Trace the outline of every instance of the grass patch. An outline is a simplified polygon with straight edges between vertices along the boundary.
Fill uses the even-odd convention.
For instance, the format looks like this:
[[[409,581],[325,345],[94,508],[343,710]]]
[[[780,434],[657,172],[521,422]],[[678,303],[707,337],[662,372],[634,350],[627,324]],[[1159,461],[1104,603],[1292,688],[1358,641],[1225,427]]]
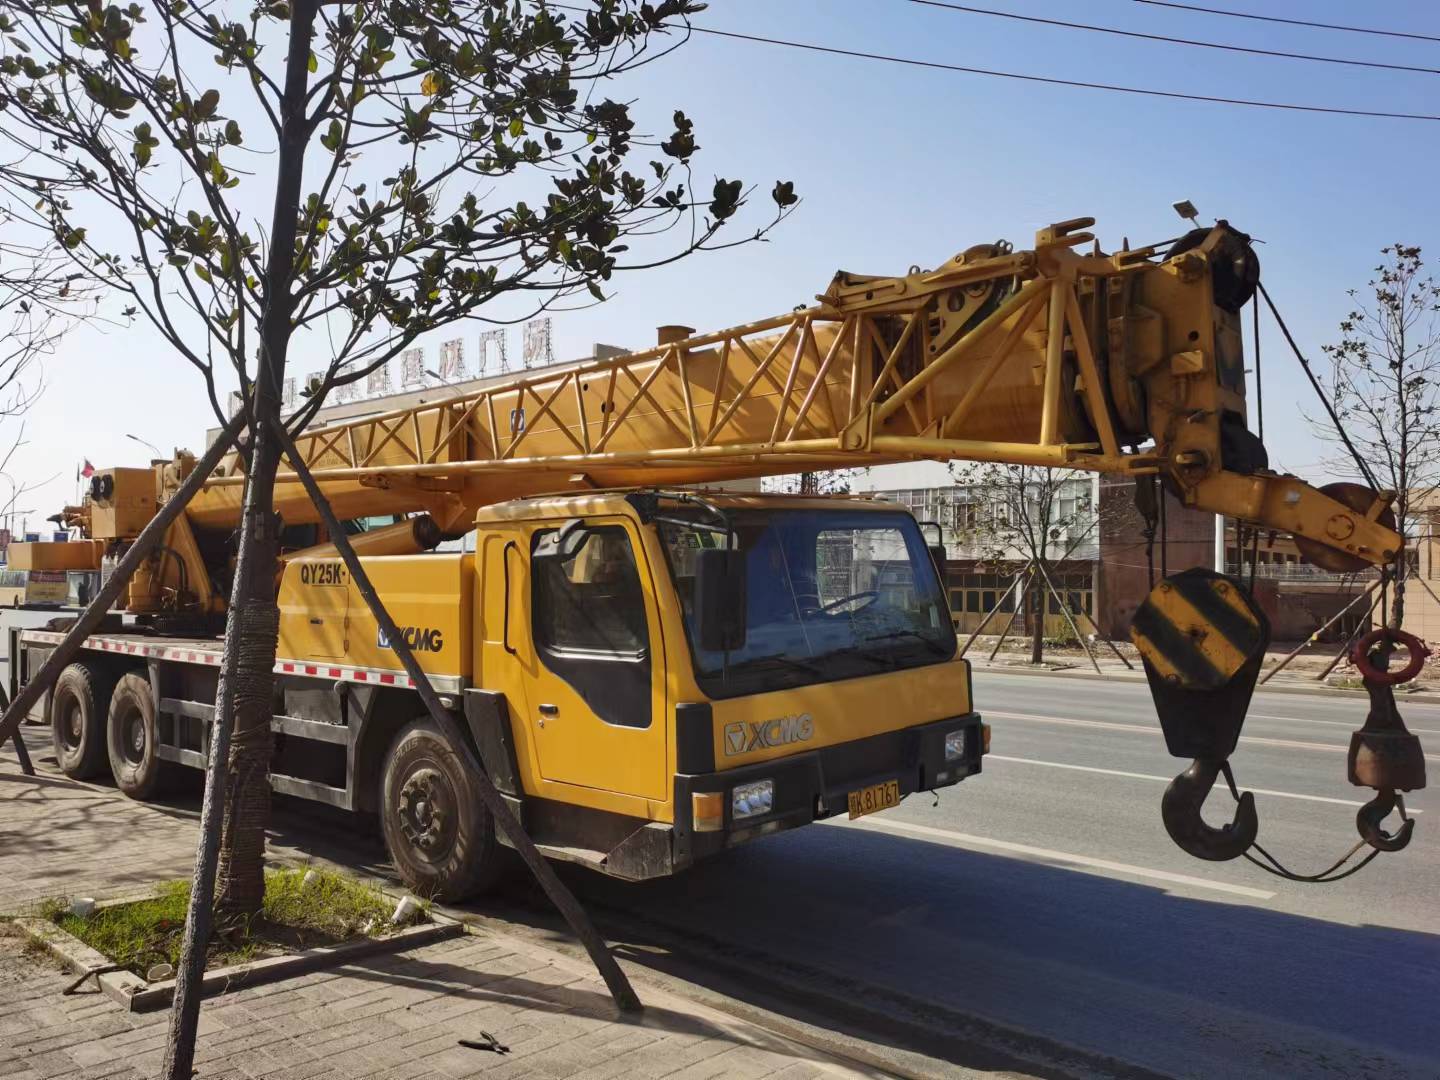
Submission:
[[[334,872],[317,869],[310,885],[304,885],[304,869],[284,869],[267,872],[265,902],[261,913],[247,922],[215,932],[207,948],[207,967],[219,967],[368,936],[382,936],[391,929],[388,920],[394,904],[378,890]],[[190,891],[189,881],[162,883],[150,899],[100,909],[84,920],[72,913],[65,900],[44,901],[39,912],[62,929],[109,958],[142,976],[156,963],[178,966]]]

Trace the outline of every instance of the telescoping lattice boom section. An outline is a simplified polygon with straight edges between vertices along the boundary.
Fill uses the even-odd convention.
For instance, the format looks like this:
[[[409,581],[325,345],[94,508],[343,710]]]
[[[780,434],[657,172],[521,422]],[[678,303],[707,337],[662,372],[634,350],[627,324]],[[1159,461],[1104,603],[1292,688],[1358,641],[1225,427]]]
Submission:
[[[603,487],[656,482],[693,482],[923,457],[963,458],[1121,470],[1154,468],[1152,457],[1121,453],[1093,343],[1102,313],[1094,302],[1106,278],[1158,269],[1138,252],[1115,258],[1080,258],[1068,249],[1091,238],[1055,227],[1037,251],[972,250],[939,268],[898,278],[869,278],[841,273],[816,305],[723,331],[673,340],[644,352],[545,371],[444,400],[307,432],[296,441],[309,466],[344,510],[429,509],[443,519],[478,504],[575,483]],[[242,482],[240,458],[231,458],[191,509],[191,519],[202,525],[234,519]],[[303,496],[294,482],[282,485],[281,511],[289,521],[304,520]]]

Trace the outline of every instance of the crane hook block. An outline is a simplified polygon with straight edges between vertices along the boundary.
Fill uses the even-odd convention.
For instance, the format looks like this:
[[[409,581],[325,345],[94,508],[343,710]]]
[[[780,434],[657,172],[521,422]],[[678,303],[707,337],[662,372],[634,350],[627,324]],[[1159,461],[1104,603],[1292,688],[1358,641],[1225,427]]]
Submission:
[[[1233,754],[1270,637],[1269,621],[1238,580],[1197,567],[1166,578],[1151,591],[1134,616],[1130,635],[1140,654],[1169,752],[1176,757],[1222,762]]]

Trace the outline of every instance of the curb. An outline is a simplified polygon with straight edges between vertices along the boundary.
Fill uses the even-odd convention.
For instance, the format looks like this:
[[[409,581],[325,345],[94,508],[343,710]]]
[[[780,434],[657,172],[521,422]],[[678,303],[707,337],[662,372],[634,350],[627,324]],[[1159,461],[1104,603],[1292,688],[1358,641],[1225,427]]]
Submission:
[[[1092,671],[1038,670],[1020,666],[994,665],[976,662],[972,664],[972,670],[976,672],[1007,674],[1030,677],[1129,683],[1145,685],[1146,681],[1143,676],[1123,673],[1096,673]],[[1343,696],[1368,700],[1367,692],[1361,689],[1327,686],[1298,686],[1287,683],[1256,685],[1255,693],[1276,693],[1313,696]],[[1440,704],[1440,692],[1424,690],[1397,693],[1397,704],[1412,701],[1423,704]]]
[[[462,935],[466,930],[459,921],[431,910],[427,924],[411,927],[385,937],[314,948],[291,954],[205,971],[202,980],[201,997],[208,997],[245,986],[258,985],[345,963],[352,959],[387,952],[403,950]],[[176,980],[172,978],[151,983],[129,971],[103,970],[114,966],[108,958],[46,919],[29,916],[15,919],[15,925],[54,956],[67,968],[78,975],[94,974],[102,994],[129,1012],[146,1012],[169,1006],[174,996]],[[112,901],[105,907],[129,901]]]

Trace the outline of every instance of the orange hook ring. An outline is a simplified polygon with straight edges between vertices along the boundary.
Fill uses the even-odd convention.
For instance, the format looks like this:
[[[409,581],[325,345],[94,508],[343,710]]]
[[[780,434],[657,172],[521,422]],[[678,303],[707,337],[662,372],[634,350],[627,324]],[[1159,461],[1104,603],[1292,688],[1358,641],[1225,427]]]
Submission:
[[[1382,627],[1368,633],[1357,642],[1353,649],[1351,658],[1365,680],[1386,685],[1394,685],[1406,682],[1416,677],[1420,673],[1429,650],[1424,642],[1414,635],[1387,627]],[[1373,666],[1369,657],[1370,650],[1382,640],[1404,646],[1408,651],[1410,659],[1405,667],[1397,671],[1381,671]]]

